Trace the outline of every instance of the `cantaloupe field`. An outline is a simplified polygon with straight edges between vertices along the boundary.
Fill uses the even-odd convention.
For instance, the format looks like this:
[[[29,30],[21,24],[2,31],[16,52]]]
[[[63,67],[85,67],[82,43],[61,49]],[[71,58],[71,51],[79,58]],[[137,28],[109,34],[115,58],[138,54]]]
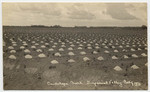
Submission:
[[[116,89],[131,89],[129,90],[147,89],[148,84],[147,69],[148,64],[147,55],[147,30],[140,28],[92,28],[60,28],[20,27],[3,27],[3,70],[4,88],[5,90],[24,89],[32,90],[35,89],[61,89],[65,90],[72,89],[88,89],[95,90],[100,89],[105,90]]]

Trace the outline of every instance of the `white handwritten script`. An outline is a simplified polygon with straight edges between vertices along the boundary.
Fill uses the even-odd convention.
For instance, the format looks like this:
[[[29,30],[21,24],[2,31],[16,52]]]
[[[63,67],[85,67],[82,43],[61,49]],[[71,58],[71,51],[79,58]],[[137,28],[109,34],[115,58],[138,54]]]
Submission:
[[[119,87],[123,87],[123,85],[128,85],[137,87],[142,85],[141,84],[140,82],[129,81],[125,80],[121,81],[116,81],[110,80],[108,81],[96,81],[98,82],[89,81],[83,82],[79,81],[77,82],[73,81],[67,82],[49,82],[48,80],[47,85],[53,86],[51,85],[55,86],[53,85],[58,86],[62,86],[75,85],[92,85],[96,86],[101,85],[118,85]]]

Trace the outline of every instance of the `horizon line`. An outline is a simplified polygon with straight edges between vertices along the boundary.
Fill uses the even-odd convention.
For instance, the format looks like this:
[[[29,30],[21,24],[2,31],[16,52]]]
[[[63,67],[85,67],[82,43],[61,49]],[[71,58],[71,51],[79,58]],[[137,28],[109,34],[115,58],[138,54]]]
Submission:
[[[78,25],[72,26],[64,26],[58,25],[56,26],[65,27],[139,27],[146,26],[148,25],[135,26],[76,26]],[[57,25],[49,25],[51,26],[45,25],[1,25],[4,26],[16,26],[25,27],[29,26],[30,27],[35,26],[39,27],[37,26],[42,27],[52,27]]]

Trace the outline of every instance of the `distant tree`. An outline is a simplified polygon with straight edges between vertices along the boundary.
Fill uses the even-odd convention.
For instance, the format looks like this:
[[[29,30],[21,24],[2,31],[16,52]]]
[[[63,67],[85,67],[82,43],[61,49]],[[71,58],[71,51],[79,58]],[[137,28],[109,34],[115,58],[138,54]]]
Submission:
[[[145,25],[140,26],[143,28],[141,29],[147,29],[147,26]]]
[[[74,28],[87,28],[87,26],[74,26]]]
[[[58,25],[54,25],[53,27],[56,28],[60,28],[62,26]]]
[[[53,28],[59,28],[63,27],[59,25],[56,25],[52,26],[49,27]]]
[[[31,27],[46,27],[43,25],[31,25]]]

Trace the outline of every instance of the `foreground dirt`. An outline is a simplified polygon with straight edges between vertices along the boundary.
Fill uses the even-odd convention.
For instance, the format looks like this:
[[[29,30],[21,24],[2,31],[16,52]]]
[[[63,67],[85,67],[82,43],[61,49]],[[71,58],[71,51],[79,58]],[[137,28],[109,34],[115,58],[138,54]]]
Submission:
[[[4,34],[4,40],[6,44],[3,48],[4,48],[4,55],[3,68],[4,90],[35,90],[40,89],[38,90],[60,89],[65,90],[69,89],[70,90],[75,89],[88,90],[86,89],[95,90],[101,89],[106,90],[118,89],[121,90],[125,89],[128,90],[143,90],[147,89],[148,84],[147,73],[147,56],[140,55],[143,53],[147,54],[147,41],[146,34],[145,30],[137,29],[132,30],[122,29],[113,29],[114,31],[112,33],[111,29],[52,29],[44,28],[46,29],[28,28],[5,28],[3,32]],[[10,49],[7,48],[12,45],[17,53],[10,53]],[[57,49],[61,48],[62,42],[64,42],[66,47],[65,46],[63,52]],[[30,47],[36,45],[31,42],[34,41],[40,44],[34,49]],[[46,57],[41,58],[37,56],[41,53],[46,54]],[[20,49],[20,46],[24,46],[23,43],[24,40],[27,44],[24,49]],[[32,55],[32,58],[30,59],[25,58],[25,55],[29,55],[27,54]],[[73,43],[75,45],[72,50],[67,50]],[[57,52],[61,53],[61,56],[58,57],[53,55]],[[10,59],[9,56],[11,55],[15,55],[17,59]],[[100,60],[96,59],[101,55],[105,60]],[[119,71],[113,69],[118,66],[122,69]],[[51,61],[56,60],[59,62],[56,64],[52,64]],[[73,52],[75,55],[72,56],[68,55],[68,52]],[[84,56],[79,53],[84,50],[86,53]],[[30,53],[25,53],[24,50],[27,49],[31,51]],[[136,65],[138,68],[133,70],[132,65]],[[87,57],[91,60],[84,61],[84,57]],[[35,50],[40,49],[43,51],[39,53]],[[72,59],[76,62],[68,62],[69,59]],[[13,41],[17,43],[17,46],[13,46]],[[116,56],[118,59],[112,59],[112,56]],[[54,49],[54,51],[49,51],[50,47]],[[123,58],[124,54],[128,56],[128,58]],[[92,51],[97,51],[97,54],[93,54]],[[139,57],[133,57],[132,54],[135,54]],[[101,48],[96,49],[95,46],[99,46]],[[82,50],[77,49],[78,47],[82,47]],[[44,45],[47,47],[43,48],[40,46]],[[131,51],[131,48],[135,49],[135,51]],[[105,53],[106,49],[110,53]],[[87,47],[92,47],[92,49],[88,49]],[[49,45],[45,45],[45,43],[49,43]],[[51,47],[55,44],[55,48]],[[118,52],[114,52],[117,48]],[[91,43],[91,46],[86,46]],[[115,49],[110,47],[115,46]],[[14,39],[13,40],[12,43],[10,39]],[[129,47],[126,46],[128,42]],[[81,44],[84,46],[77,46]],[[142,50],[138,50],[139,47]],[[19,38],[23,41],[18,40]],[[97,43],[99,45],[94,45]],[[109,48],[104,48],[107,46]],[[125,52],[123,51],[125,48]]]

